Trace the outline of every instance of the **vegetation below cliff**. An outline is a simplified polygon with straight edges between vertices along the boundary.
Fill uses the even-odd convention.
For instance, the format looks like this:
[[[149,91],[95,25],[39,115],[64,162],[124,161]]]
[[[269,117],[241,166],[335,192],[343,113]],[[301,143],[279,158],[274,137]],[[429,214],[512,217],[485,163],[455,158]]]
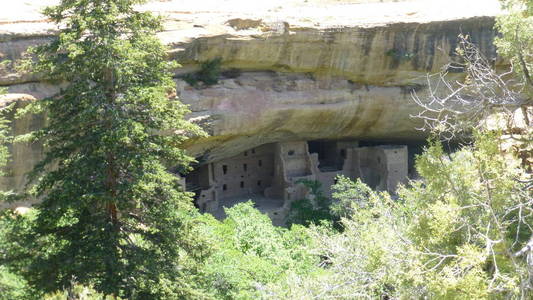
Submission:
[[[184,148],[196,138],[208,138],[200,126],[185,117],[191,111],[176,98],[175,62],[167,60],[168,49],[156,35],[162,30],[161,19],[148,12],[135,9],[142,0],[63,0],[43,12],[58,27],[59,37],[31,49],[28,58],[16,64],[31,73],[63,84],[60,90],[16,110],[16,116],[47,113],[47,121],[31,132],[10,138],[5,119],[0,121],[0,164],[7,164],[11,139],[19,143],[42,143],[44,155],[29,174],[29,184],[21,191],[0,193],[2,202],[39,199],[33,207],[2,211],[0,217],[0,299],[331,299],[529,299],[533,297],[533,220],[532,135],[533,2],[529,0],[501,0],[509,14],[497,18],[496,27],[503,34],[495,40],[499,52],[514,68],[502,75],[467,36],[457,38],[456,60],[429,82],[423,94],[415,87],[408,91],[421,111],[417,116],[430,136],[427,147],[416,158],[416,177],[392,193],[375,191],[357,179],[336,177],[331,199],[324,195],[315,181],[303,182],[313,192],[304,199],[294,199],[286,227],[277,227],[249,201],[226,209],[226,218],[219,220],[198,211],[176,175],[167,168],[168,163],[185,174],[195,160]],[[299,93],[310,86],[316,88],[327,83],[353,96],[363,87],[348,79],[318,82],[301,76],[272,81],[278,90]],[[193,85],[218,83],[219,61],[188,77]],[[400,47],[380,53],[395,68],[412,60],[418,53]],[[339,110],[329,115],[322,110],[299,134],[312,127],[333,126],[342,121]],[[452,154],[442,149],[449,140],[462,142]],[[376,124],[375,114],[367,114],[366,131]],[[269,93],[275,93],[259,82],[248,85]],[[464,77],[448,76],[451,67],[460,69]],[[1,113],[10,114],[13,106],[6,106]],[[280,39],[289,37],[283,26]],[[329,53],[335,48],[324,48],[319,51]],[[290,122],[283,125],[291,135]],[[293,149],[286,155],[298,157]],[[245,110],[255,119],[254,110]]]
[[[335,187],[335,205],[330,214],[342,217],[337,225],[326,219],[306,227],[297,224],[287,228],[273,226],[269,218],[254,208],[251,202],[239,204],[226,210],[228,218],[219,222],[208,214],[194,216],[199,228],[198,232],[210,242],[212,254],[198,270],[197,285],[203,296],[197,298],[234,299],[305,299],[334,297],[343,299],[387,297],[391,299],[408,298],[453,299],[479,299],[497,297],[519,298],[530,294],[527,261],[514,255],[530,240],[533,214],[531,194],[526,185],[516,180],[527,175],[518,162],[502,155],[495,135],[483,134],[476,137],[475,143],[447,156],[439,143],[433,143],[416,161],[421,178],[400,189],[398,198],[392,200],[388,194],[374,192],[361,183],[341,177]],[[23,280],[3,271],[2,279],[3,299],[31,299],[33,294]],[[23,220],[32,218],[30,214],[19,216],[9,213],[2,218],[2,248],[16,251],[13,235],[13,219]],[[101,299],[91,289],[76,287],[80,299]],[[62,299],[58,293],[46,299]]]

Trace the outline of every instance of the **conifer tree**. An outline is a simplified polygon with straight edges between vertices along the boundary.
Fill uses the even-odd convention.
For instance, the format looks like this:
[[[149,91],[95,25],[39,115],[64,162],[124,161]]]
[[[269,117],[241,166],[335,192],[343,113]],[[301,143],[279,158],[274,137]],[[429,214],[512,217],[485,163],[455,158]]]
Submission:
[[[145,0],[61,0],[57,6],[48,8],[43,13],[59,27],[59,35],[53,42],[33,49],[32,71],[43,74],[58,82],[67,82],[59,95],[31,104],[26,111],[45,111],[49,121],[45,128],[32,134],[28,139],[43,141],[46,153],[29,177],[33,184],[32,195],[42,200],[36,207],[35,216],[19,224],[8,236],[12,245],[4,262],[26,279],[33,288],[43,293],[72,288],[74,284],[89,286],[106,295],[130,299],[197,299],[206,297],[200,288],[199,264],[208,253],[208,248],[193,226],[195,213],[190,196],[180,188],[178,178],[166,170],[168,164],[186,169],[192,160],[179,146],[190,136],[203,134],[200,128],[183,119],[188,109],[176,99],[171,72],[173,65],[166,60],[166,49],[155,35],[161,28],[161,19],[148,12],[140,12],[135,8]]]
[[[3,106],[0,110],[0,165],[0,169],[5,167],[8,161],[9,155],[7,144],[9,139],[8,128],[8,122],[3,114],[11,109],[13,105],[8,105],[6,106],[2,103],[0,103]],[[5,68],[10,62],[9,60],[0,60],[0,71],[4,70]],[[1,96],[7,93],[7,88],[3,87],[0,87],[0,96]],[[0,199],[5,198],[6,194],[0,191]],[[0,170],[0,176],[4,173]]]

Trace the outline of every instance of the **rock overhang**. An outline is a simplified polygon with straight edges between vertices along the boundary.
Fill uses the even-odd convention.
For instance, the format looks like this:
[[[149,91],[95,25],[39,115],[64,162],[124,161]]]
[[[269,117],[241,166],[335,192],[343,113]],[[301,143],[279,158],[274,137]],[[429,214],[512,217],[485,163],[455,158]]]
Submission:
[[[498,65],[504,64],[496,55],[494,45],[494,16],[500,13],[498,0],[468,1],[407,1],[383,3],[356,3],[364,1],[265,1],[260,3],[232,0],[220,1],[198,1],[172,0],[151,2],[143,7],[166,17],[165,30],[158,35],[170,47],[169,58],[179,61],[184,67],[176,70],[176,85],[181,101],[189,105],[192,111],[189,118],[203,126],[212,136],[191,141],[186,145],[190,154],[209,162],[230,157],[247,149],[269,143],[326,139],[350,139],[415,141],[425,139],[425,135],[415,129],[419,124],[411,116],[417,113],[417,107],[410,98],[410,92],[415,90],[423,95],[428,72],[436,72],[453,59],[457,34],[470,34],[475,43]],[[18,16],[8,8],[0,13],[0,58],[17,60],[28,46],[44,43],[54,38],[53,26],[38,14],[37,2],[30,3]],[[12,69],[0,74],[0,85],[8,86],[10,93],[24,93],[40,99],[58,92],[58,86],[44,81],[42,77],[20,74]],[[235,76],[229,77],[221,75],[216,85],[194,88],[182,80],[183,75],[198,70],[201,63],[219,58],[222,70],[237,70]],[[34,160],[29,160],[16,153],[12,156],[22,171],[30,166],[20,167],[22,162],[35,160],[39,154],[33,151]],[[47,0],[38,3],[54,5],[54,0]],[[16,176],[23,176],[21,171],[15,171]],[[461,79],[461,73],[451,75]]]

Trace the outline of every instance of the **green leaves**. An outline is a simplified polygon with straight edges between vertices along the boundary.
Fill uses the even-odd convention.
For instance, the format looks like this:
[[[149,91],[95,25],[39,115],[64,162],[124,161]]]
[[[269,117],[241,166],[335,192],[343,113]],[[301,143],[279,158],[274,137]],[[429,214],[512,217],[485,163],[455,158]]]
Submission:
[[[530,240],[533,216],[531,191],[519,180],[526,173],[512,155],[502,153],[499,135],[495,133],[476,133],[474,143],[450,154],[445,153],[440,143],[433,141],[421,156],[417,157],[416,166],[421,178],[398,190],[399,197],[393,201],[387,193],[376,193],[359,181],[354,182],[341,177],[333,188],[337,212],[341,213],[342,232],[323,226],[311,226],[307,231],[311,238],[312,252],[321,258],[322,272],[311,272],[287,277],[284,282],[270,287],[265,294],[274,299],[279,298],[301,299],[320,298],[358,299],[362,298],[421,299],[531,299],[527,262],[512,255]]]
[[[303,274],[317,269],[316,265],[317,259],[307,249],[311,241],[309,236],[302,226],[294,225],[290,230],[273,226],[271,221],[267,215],[263,214],[253,207],[253,203],[249,201],[226,209],[227,218],[221,222],[215,220],[212,216],[207,214],[202,217],[207,221],[203,228],[204,234],[210,238],[216,246],[216,250],[206,263],[207,284],[213,289],[217,299],[249,299],[260,298],[262,290],[269,285],[278,284],[291,274]]]
[[[180,147],[188,138],[204,134],[200,128],[183,119],[189,110],[175,98],[174,84],[170,68],[175,65],[166,61],[166,49],[154,34],[161,28],[160,19],[147,12],[137,12],[134,6],[144,1],[134,0],[63,0],[56,6],[45,10],[45,14],[58,24],[60,33],[55,41],[31,50],[36,59],[30,69],[66,83],[60,93],[52,98],[30,104],[23,113],[47,111],[48,126],[23,139],[43,141],[46,151],[45,157],[30,174],[35,197],[41,198],[35,218],[19,236],[11,235],[8,242],[18,238],[21,246],[7,255],[10,268],[25,278],[31,286],[43,292],[52,292],[80,284],[106,295],[140,299],[198,299],[208,297],[201,289],[199,265],[208,256],[210,248],[196,231],[194,224],[196,214],[189,194],[182,191],[176,175],[167,172],[168,165],[186,169],[192,160]]]
[[[529,97],[529,102],[530,106],[533,95],[533,76],[532,72],[533,68],[533,2],[530,0],[501,0],[502,4],[508,13],[497,17],[496,28],[501,34],[495,41],[499,54],[511,61],[513,69],[523,83],[524,88],[523,92]]]
[[[318,224],[322,222],[333,222],[338,221],[338,217],[332,214],[330,210],[331,200],[323,194],[321,184],[319,181],[311,180],[300,180],[298,183],[306,186],[309,190],[311,196],[307,198],[297,200],[292,202],[289,210],[286,223],[289,227],[295,224],[305,225]]]
[[[4,174],[3,169],[7,164],[10,157],[9,151],[7,147],[8,143],[12,141],[12,137],[9,133],[9,122],[6,118],[6,114],[12,111],[15,103],[0,108],[0,175],[3,176]],[[5,191],[0,191],[0,201],[6,201],[10,193]],[[0,61],[0,71],[8,65],[11,62],[7,60],[2,60],[4,61]],[[7,89],[0,87],[0,97],[7,92]]]

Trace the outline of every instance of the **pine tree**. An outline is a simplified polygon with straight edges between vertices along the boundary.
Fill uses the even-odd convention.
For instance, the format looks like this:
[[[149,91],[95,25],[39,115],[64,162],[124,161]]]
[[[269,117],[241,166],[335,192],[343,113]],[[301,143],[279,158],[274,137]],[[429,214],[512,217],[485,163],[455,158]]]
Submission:
[[[59,26],[59,35],[55,41],[31,50],[36,61],[31,66],[33,71],[47,75],[51,80],[67,83],[57,96],[31,104],[26,111],[47,111],[48,123],[45,128],[32,134],[30,140],[41,140],[46,150],[45,157],[28,177],[34,184],[31,194],[41,200],[32,219],[24,222],[8,235],[13,245],[6,260],[7,264],[25,278],[33,288],[43,293],[72,288],[74,284],[89,286],[106,295],[131,299],[194,299],[206,297],[200,288],[200,264],[210,251],[193,226],[195,213],[189,194],[181,189],[178,180],[166,167],[171,164],[185,170],[192,159],[179,147],[188,137],[203,134],[201,129],[184,119],[188,109],[176,99],[174,85],[170,71],[174,65],[166,60],[166,49],[155,35],[162,29],[160,19],[148,12],[139,12],[134,8],[144,0],[61,0],[59,5],[45,9],[44,14]]]
[[[9,105],[5,106],[2,102],[2,108],[0,108],[0,114],[2,114],[0,117],[0,168],[5,167],[8,161],[9,155],[7,144],[9,140],[8,127],[8,122],[3,114],[11,110],[13,105]],[[0,71],[4,70],[10,62],[9,60],[0,60]],[[7,88],[4,87],[0,87],[0,96],[1,96],[7,93]],[[0,191],[0,199],[5,198],[6,195]],[[4,174],[0,169],[0,176]]]

